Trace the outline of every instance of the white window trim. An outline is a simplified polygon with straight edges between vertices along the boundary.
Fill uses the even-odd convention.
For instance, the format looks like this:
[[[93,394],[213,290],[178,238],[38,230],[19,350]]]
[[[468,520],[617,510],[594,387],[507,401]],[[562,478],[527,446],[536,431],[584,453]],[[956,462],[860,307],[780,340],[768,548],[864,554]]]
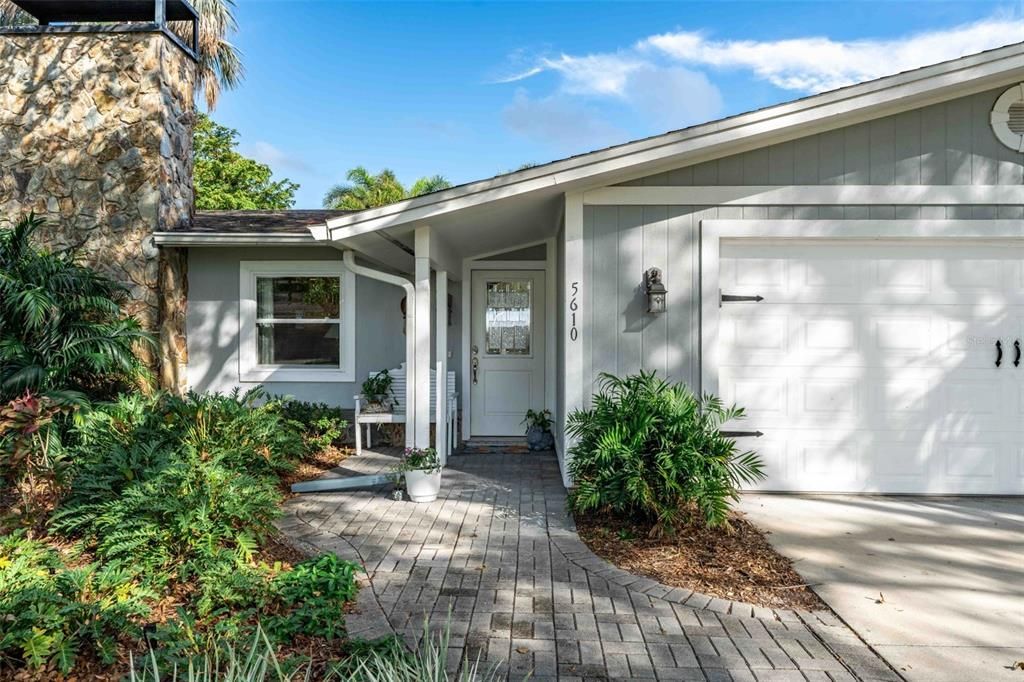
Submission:
[[[246,382],[353,382],[355,378],[355,275],[339,261],[240,261],[239,313],[239,381]],[[257,277],[270,277],[337,276],[341,278],[340,335],[340,366],[336,368],[312,367],[274,367],[262,366],[258,364],[256,322],[257,316],[256,293]]]

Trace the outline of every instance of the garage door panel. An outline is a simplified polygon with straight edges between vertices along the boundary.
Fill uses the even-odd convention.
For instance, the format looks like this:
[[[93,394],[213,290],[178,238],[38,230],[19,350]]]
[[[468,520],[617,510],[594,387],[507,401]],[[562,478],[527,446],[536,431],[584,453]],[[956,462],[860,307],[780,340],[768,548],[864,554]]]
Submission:
[[[815,414],[826,415],[831,420],[838,415],[855,416],[860,413],[860,382],[853,379],[808,379],[801,382],[803,402],[799,409],[805,412]]]
[[[945,476],[955,478],[975,478],[993,479],[996,473],[998,460],[1002,449],[1000,443],[992,441],[985,441],[980,439],[962,443],[948,443],[940,447]]]
[[[880,439],[867,453],[867,478],[887,479],[891,481],[895,479],[910,479],[903,482],[913,485],[913,478],[923,477],[928,474],[929,462],[927,456],[928,444],[926,436],[921,433],[921,439],[916,441],[887,441]]]
[[[739,447],[755,449],[764,461],[768,478],[755,487],[764,491],[782,490],[812,492],[940,494],[953,492],[968,494],[1024,494],[1024,450],[1017,447],[1009,458],[997,438],[967,442],[937,442],[929,433],[881,432],[874,435],[839,438],[819,430],[795,431],[771,434],[748,443],[744,438]]]
[[[999,293],[1004,287],[1004,265],[1002,260],[957,258],[941,261],[939,269],[943,276],[939,277],[939,283],[951,291],[970,291],[985,290]]]
[[[802,338],[805,349],[811,352],[824,351],[833,354],[837,351],[857,352],[860,346],[859,334],[860,326],[857,319],[851,316],[843,318],[837,317],[816,318],[799,320],[798,324],[803,330]]]
[[[734,248],[725,243],[722,249],[723,292],[765,296],[761,303],[724,303],[720,310],[719,383],[721,396],[746,408],[747,418],[729,428],[763,431],[764,437],[739,443],[757,450],[766,463],[768,477],[760,489],[850,492],[1024,494],[1024,365],[1013,367],[1015,338],[1024,343],[1024,250],[976,245],[959,248],[937,245],[767,243]],[[998,370],[995,366],[995,340],[1002,340],[1003,362]],[[744,273],[748,260],[756,264],[749,275]]]
[[[911,259],[891,260],[879,259],[870,262],[869,270],[873,275],[871,289],[878,291],[919,295],[928,293],[930,289],[931,275],[930,261],[919,259]]]

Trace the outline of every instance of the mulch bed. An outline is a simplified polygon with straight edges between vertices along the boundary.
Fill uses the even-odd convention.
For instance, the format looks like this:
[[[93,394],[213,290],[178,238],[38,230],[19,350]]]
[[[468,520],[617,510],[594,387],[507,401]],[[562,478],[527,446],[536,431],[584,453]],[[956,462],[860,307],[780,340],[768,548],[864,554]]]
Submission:
[[[281,490],[290,498],[293,494],[290,489],[291,484],[317,479],[332,469],[337,467],[346,459],[354,454],[354,448],[330,446],[317,452],[304,457],[297,465],[293,471],[281,476]]]
[[[592,551],[626,571],[653,579],[667,585],[689,589],[711,596],[773,608],[813,610],[823,608],[823,604],[792,566],[792,561],[774,550],[761,531],[736,512],[730,520],[731,529],[709,529],[696,523],[678,527],[674,537],[652,537],[649,526],[598,514],[575,518],[579,535]]]

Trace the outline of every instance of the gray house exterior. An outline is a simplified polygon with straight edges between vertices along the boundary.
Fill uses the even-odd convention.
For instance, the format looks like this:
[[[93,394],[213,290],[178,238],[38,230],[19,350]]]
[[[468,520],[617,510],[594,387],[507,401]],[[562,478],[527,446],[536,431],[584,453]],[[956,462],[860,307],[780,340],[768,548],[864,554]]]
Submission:
[[[353,364],[349,374],[322,381],[316,369],[262,382],[272,390],[349,407],[368,373],[404,366],[408,373],[408,445],[430,444],[437,392],[424,390],[431,372],[457,373],[458,439],[518,435],[524,410],[550,408],[565,481],[571,444],[563,432],[567,413],[587,406],[603,372],[621,376],[647,370],[746,407],[748,419],[728,426],[769,465],[766,489],[835,492],[1024,494],[1024,368],[1017,367],[1024,329],[1024,48],[1015,45],[358,213],[306,216],[302,226],[289,225],[287,215],[261,230],[246,230],[245,215],[232,217],[232,229],[217,229],[217,214],[198,214],[193,227],[156,234],[158,244],[189,249],[188,378],[190,387],[215,391],[247,386],[239,342],[245,263],[277,260],[332,262],[353,271]],[[667,291],[664,312],[652,312],[645,283],[656,268]]]

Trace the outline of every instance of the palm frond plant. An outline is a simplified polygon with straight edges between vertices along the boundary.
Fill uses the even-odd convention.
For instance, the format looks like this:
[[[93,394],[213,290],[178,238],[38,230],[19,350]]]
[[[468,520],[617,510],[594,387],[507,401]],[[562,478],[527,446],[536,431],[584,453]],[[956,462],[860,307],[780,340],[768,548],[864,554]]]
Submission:
[[[142,330],[138,321],[121,313],[121,306],[127,297],[127,290],[121,285],[74,261],[73,253],[54,254],[32,243],[33,235],[44,221],[30,213],[12,228],[0,230],[0,402],[8,402],[28,392],[45,395],[57,392],[75,391],[93,397],[106,395],[119,386],[136,384],[148,378],[149,372],[134,351],[136,344],[153,344],[153,337]]]
[[[568,501],[576,514],[601,511],[652,520],[654,534],[669,533],[681,521],[698,520],[711,527],[727,525],[732,503],[738,500],[739,487],[757,482],[764,477],[762,460],[753,452],[739,452],[735,442],[721,433],[720,427],[726,422],[744,417],[742,407],[724,405],[716,396],[697,397],[683,384],[671,384],[649,371],[621,378],[603,372],[590,409],[574,411],[568,418],[567,433],[577,441],[571,450],[569,469],[575,484]]]
[[[391,169],[384,169],[376,175],[369,172],[365,167],[359,166],[348,171],[346,178],[349,183],[336,185],[329,189],[324,198],[323,204],[325,208],[347,210],[362,210],[386,205],[417,196],[451,187],[451,183],[441,175],[419,178],[408,191]]]

